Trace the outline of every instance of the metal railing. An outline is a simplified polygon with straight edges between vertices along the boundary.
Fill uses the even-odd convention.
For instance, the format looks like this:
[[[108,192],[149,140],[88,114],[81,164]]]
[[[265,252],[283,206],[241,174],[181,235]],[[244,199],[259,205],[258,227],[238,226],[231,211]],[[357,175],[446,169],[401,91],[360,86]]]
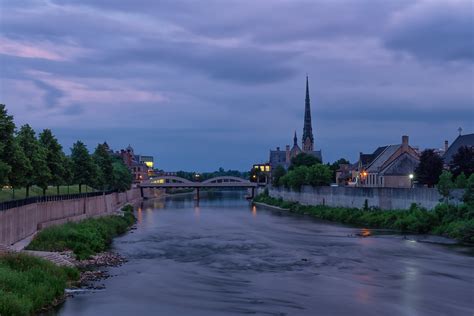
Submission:
[[[36,203],[41,203],[46,202],[68,200],[75,199],[92,197],[110,194],[116,191],[98,191],[96,192],[80,193],[70,194],[56,195],[36,196],[23,199],[13,200],[2,202],[0,202],[0,211],[4,211],[9,209],[23,206]]]

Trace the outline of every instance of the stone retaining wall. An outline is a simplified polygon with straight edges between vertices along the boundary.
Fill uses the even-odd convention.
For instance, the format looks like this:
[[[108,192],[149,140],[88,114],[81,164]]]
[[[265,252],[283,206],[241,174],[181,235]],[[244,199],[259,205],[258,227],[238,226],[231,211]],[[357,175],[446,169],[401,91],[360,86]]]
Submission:
[[[128,202],[133,202],[140,199],[140,190],[135,188],[126,192],[110,194],[84,198],[57,201],[53,201],[31,204],[20,207],[8,209],[4,211],[0,211],[0,244],[11,245],[33,234],[37,231],[45,227],[64,223],[70,221],[75,221],[90,217],[111,214]],[[146,192],[150,195],[155,194],[152,192]]]
[[[368,205],[382,209],[408,209],[413,202],[427,209],[433,209],[439,202],[441,197],[436,188],[371,188],[349,187],[319,187],[303,186],[301,191],[293,191],[282,188],[269,188],[269,195],[276,198],[281,198],[284,200],[298,202],[304,205],[325,205],[337,207],[350,207],[363,208],[366,200]],[[458,198],[452,201],[456,204],[462,194],[461,190],[456,190],[453,195]]]

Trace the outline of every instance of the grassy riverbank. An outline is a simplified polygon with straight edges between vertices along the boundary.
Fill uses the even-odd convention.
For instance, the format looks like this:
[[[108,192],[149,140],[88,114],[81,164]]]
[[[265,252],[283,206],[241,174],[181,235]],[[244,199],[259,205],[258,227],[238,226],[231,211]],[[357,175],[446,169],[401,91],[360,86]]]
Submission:
[[[124,216],[115,215],[97,218],[88,219],[78,222],[73,222],[58,226],[54,226],[43,230],[36,235],[32,242],[28,245],[27,249],[31,250],[52,251],[57,251],[72,250],[78,259],[86,259],[99,252],[107,250],[113,238],[126,232],[135,221],[135,217],[133,214],[133,207],[129,205],[122,208]]]
[[[363,210],[355,208],[350,208],[321,206],[305,206],[295,202],[284,201],[281,199],[276,199],[264,194],[262,194],[254,198],[254,201],[287,209],[292,212],[313,216],[317,218],[361,227],[372,228],[381,228],[392,229],[407,233],[418,233],[422,234],[427,233],[441,235],[456,239],[461,242],[474,244],[474,207],[464,204],[459,206],[440,204],[432,211],[414,206],[408,210],[385,210],[371,209]]]
[[[0,315],[31,315],[46,306],[52,305],[63,297],[65,289],[69,283],[78,280],[79,274],[78,269],[67,267],[59,267],[45,260],[38,258],[22,254],[5,254],[0,256]]]

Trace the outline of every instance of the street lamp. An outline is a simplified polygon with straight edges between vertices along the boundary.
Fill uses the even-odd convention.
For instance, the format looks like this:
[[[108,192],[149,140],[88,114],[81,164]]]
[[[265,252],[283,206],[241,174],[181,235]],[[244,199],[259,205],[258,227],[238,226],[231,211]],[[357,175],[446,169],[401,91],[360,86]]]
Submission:
[[[414,174],[412,173],[410,173],[408,177],[409,177],[410,181],[410,188],[413,188],[413,184]]]

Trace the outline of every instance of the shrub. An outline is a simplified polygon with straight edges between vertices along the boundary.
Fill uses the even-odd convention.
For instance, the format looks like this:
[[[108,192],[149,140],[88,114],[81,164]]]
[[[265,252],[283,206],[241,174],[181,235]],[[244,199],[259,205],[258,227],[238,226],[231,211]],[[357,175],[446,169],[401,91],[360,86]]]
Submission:
[[[126,232],[129,227],[135,222],[135,217],[133,214],[133,207],[129,205],[122,207],[123,216],[116,215],[98,218],[88,219],[75,223],[68,223],[63,225],[46,228],[36,235],[32,242],[28,245],[27,249],[33,250],[56,251],[72,250],[78,259],[86,259],[95,254],[106,250],[109,246],[113,238]]]

